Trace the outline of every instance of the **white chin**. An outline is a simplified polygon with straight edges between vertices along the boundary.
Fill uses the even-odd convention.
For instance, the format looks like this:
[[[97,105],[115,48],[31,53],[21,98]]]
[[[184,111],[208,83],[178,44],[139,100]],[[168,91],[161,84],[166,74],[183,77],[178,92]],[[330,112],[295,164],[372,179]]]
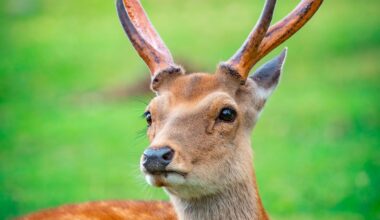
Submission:
[[[160,187],[165,186],[165,187],[173,185],[173,186],[178,185],[185,183],[185,177],[177,173],[167,173],[165,174],[154,175],[150,174],[145,174],[145,178],[148,184],[152,185],[153,186]]]

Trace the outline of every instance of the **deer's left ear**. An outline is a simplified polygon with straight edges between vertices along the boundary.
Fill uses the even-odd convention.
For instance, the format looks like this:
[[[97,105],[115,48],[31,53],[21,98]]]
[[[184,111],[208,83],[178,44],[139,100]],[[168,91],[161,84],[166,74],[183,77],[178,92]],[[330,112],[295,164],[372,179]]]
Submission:
[[[280,55],[271,60],[264,64],[253,73],[250,77],[256,84],[257,85],[255,93],[258,98],[263,100],[264,101],[268,100],[267,99],[272,93],[276,87],[279,81],[279,80],[285,60],[287,52],[287,48],[285,48]]]

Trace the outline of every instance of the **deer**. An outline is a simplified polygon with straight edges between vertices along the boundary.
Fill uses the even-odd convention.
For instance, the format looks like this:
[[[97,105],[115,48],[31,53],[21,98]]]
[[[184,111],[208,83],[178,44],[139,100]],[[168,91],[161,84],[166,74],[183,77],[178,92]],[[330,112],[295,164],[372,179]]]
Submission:
[[[251,69],[265,56],[302,28],[319,9],[324,0],[302,0],[293,11],[277,23],[271,26],[271,22],[276,0],[266,0],[261,16],[244,43],[230,59],[218,65],[215,73],[186,73],[181,66],[176,64],[170,52],[148,18],[139,0],[117,0],[117,10],[121,24],[133,46],[149,68],[151,75],[150,89],[156,94],[147,106],[144,115],[147,125],[147,134],[150,144],[141,155],[140,168],[148,184],[157,187],[162,187],[169,197],[171,202],[153,201],[102,201],[64,206],[28,215],[20,218],[29,220],[40,219],[152,219],[208,220],[217,219],[262,220],[269,219],[259,195],[253,164],[253,152],[251,146],[251,133],[269,97],[278,85],[287,53],[287,47],[275,57],[250,74]]]

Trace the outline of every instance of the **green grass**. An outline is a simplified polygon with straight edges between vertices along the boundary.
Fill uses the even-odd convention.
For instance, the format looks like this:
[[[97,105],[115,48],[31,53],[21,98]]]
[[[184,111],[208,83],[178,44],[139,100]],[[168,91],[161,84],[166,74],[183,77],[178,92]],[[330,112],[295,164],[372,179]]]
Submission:
[[[146,105],[138,100],[149,100],[143,96],[130,101],[99,101],[86,95],[106,88],[135,82],[146,69],[123,33],[117,18],[113,1],[91,1],[5,0],[0,3],[0,94],[0,219],[6,219],[29,212],[68,203],[105,199],[168,199],[161,190],[148,187],[138,170],[139,156],[148,142],[140,133],[144,130],[145,123],[140,117]],[[256,170],[260,192],[265,206],[274,219],[380,219],[380,117],[380,26],[378,16],[380,4],[377,0],[365,1],[326,1],[315,17],[303,30],[265,59],[268,59],[285,46],[289,46],[289,54],[280,86],[269,102],[252,136]],[[145,0],[144,4],[153,22],[176,57],[184,57],[205,68],[199,71],[213,71],[217,63],[228,58],[240,45],[258,17],[263,1],[253,0],[226,1],[214,0],[205,1]],[[279,1],[274,19],[278,20],[293,8],[298,1]]]

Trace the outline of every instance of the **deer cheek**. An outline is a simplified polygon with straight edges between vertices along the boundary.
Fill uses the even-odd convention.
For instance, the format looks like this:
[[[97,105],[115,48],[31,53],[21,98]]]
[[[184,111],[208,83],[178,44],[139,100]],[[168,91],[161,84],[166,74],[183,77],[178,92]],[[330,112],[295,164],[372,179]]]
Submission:
[[[156,132],[155,133],[156,129],[156,127],[153,123],[150,127],[148,127],[147,131],[147,135],[150,142],[152,142],[153,138],[154,139]]]
[[[236,122],[230,123],[217,123],[217,125],[215,125],[215,131],[216,129],[218,133],[223,139],[227,138],[229,139],[232,137],[236,136],[237,129],[239,125],[238,120],[234,121]]]
[[[206,129],[206,133],[208,134],[212,134],[214,130],[215,123],[214,119],[212,122],[211,120]]]

